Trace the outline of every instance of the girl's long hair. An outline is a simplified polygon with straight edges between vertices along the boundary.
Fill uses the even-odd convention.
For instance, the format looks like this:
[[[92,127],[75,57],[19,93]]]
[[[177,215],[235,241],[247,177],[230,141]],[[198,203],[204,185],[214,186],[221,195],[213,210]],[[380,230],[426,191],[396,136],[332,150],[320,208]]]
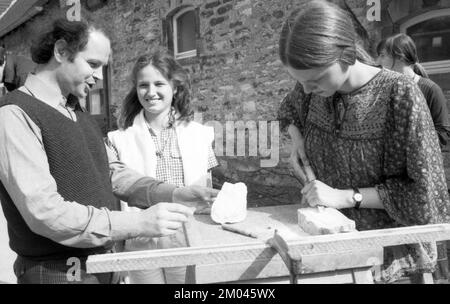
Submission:
[[[425,78],[429,78],[427,72],[419,62],[416,46],[414,42],[411,37],[403,33],[401,33],[389,37],[383,40],[378,44],[377,49],[378,56],[384,53],[389,56],[396,60],[400,60],[408,65],[412,65],[415,73]]]
[[[133,123],[134,119],[143,108],[139,101],[136,88],[137,84],[137,73],[150,64],[161,73],[167,80],[172,82],[174,91],[172,103],[172,107],[175,111],[177,121],[191,121],[193,112],[190,101],[191,96],[190,89],[190,80],[187,71],[164,49],[158,48],[151,53],[140,56],[137,60],[132,70],[131,77],[132,87],[122,103],[119,114],[118,121],[119,128],[124,129],[130,127]]]
[[[279,43],[279,55],[283,64],[298,70],[316,68],[326,66],[338,62],[344,65],[353,65],[357,59],[362,62],[371,65],[375,65],[374,60],[357,41],[357,35],[351,17],[346,11],[331,3],[324,1],[319,1],[315,0],[304,4],[294,11],[291,14],[282,27]]]

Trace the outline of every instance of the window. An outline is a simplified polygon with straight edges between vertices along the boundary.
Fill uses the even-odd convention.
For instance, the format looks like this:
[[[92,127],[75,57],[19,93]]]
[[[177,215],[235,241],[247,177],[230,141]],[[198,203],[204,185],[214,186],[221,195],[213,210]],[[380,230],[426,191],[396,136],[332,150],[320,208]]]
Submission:
[[[444,9],[440,9],[428,11],[420,15],[416,16],[401,24],[400,31],[407,34],[412,37],[416,45],[420,61],[432,80],[440,86],[447,98],[450,98],[450,11],[449,7]]]
[[[412,37],[416,44],[419,57],[424,62],[450,60],[450,15],[448,16],[443,16],[427,20],[410,27],[407,30],[407,34]]]
[[[88,10],[93,11],[94,11],[103,7],[107,4],[107,1],[105,0],[86,0],[86,6]]]
[[[94,117],[102,131],[104,135],[109,131],[110,127],[109,99],[110,93],[109,95],[110,84],[109,86],[110,78],[110,70],[109,65],[103,67],[103,80],[98,80],[96,84],[90,91],[86,99],[82,104],[89,112]]]
[[[173,24],[173,41],[174,55],[176,59],[180,59],[184,58],[193,57],[197,55],[196,43],[196,27],[197,29],[196,20],[196,12],[193,7],[189,7],[181,10],[173,16],[172,20]]]
[[[413,18],[401,25],[400,31],[410,36],[415,42],[420,60],[426,70],[430,74],[450,73],[450,9],[442,9],[431,11]]]
[[[90,114],[95,115],[101,115],[103,111],[101,110],[104,108],[103,103],[104,105],[103,91],[103,82],[98,82],[92,89],[89,93],[88,104],[87,102],[87,107],[89,110]]]

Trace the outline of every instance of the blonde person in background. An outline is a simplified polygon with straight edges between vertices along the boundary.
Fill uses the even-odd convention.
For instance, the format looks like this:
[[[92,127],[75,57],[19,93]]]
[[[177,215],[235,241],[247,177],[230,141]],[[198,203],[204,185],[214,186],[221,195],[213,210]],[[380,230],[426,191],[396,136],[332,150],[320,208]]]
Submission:
[[[123,102],[118,122],[120,129],[109,133],[108,138],[112,147],[116,150],[120,160],[130,167],[141,173],[177,186],[192,185],[206,186],[211,184],[211,178],[209,170],[218,164],[212,149],[212,143],[214,139],[214,129],[191,121],[192,111],[190,107],[190,88],[189,75],[174,59],[166,50],[158,49],[153,52],[140,56],[135,64],[131,75],[133,86]],[[186,268],[182,267],[162,269],[135,271],[130,272],[130,283],[185,283]],[[173,236],[149,239],[142,238],[128,241],[125,246],[127,251],[180,247],[186,246],[183,230]],[[124,202],[121,207],[132,212],[137,209],[130,209]]]

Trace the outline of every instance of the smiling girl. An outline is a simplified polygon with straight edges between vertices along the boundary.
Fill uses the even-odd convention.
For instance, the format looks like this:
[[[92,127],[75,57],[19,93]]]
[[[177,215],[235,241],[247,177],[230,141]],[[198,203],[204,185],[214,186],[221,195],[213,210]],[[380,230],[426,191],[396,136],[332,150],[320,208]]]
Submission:
[[[314,206],[320,205],[339,209],[356,222],[358,230],[376,229],[450,222],[449,200],[438,139],[424,98],[414,81],[406,76],[367,64],[369,56],[358,46],[356,34],[351,19],[344,10],[326,1],[311,1],[294,11],[283,26],[279,44],[279,54],[282,62],[291,76],[297,80],[297,86],[282,102],[278,115],[282,129],[288,129],[292,142],[292,159],[298,162],[298,156],[305,153],[317,178],[302,189],[302,193],[309,205]],[[436,263],[436,248],[434,244],[420,244],[420,246],[387,247],[384,267],[378,279],[389,282],[411,273],[432,271]]]
[[[190,185],[210,186],[210,174],[209,170],[218,164],[211,146],[214,139],[214,128],[204,126],[191,120],[192,111],[190,105],[190,86],[188,74],[165,50],[159,49],[152,53],[139,57],[132,71],[132,80],[133,86],[123,102],[118,120],[119,130],[107,133],[110,144],[116,151],[120,160],[133,169],[143,174],[180,187]],[[186,267],[137,271],[130,272],[130,283],[185,283]],[[126,251],[180,247],[187,246],[182,230],[173,237],[131,240],[126,243]],[[122,208],[134,212],[138,209],[128,207],[126,203],[122,202]]]

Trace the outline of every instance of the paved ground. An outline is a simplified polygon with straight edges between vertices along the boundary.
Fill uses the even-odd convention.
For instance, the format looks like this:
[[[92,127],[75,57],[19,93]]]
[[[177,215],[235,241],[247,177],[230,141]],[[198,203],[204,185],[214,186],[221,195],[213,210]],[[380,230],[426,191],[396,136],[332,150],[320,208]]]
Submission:
[[[6,221],[3,214],[2,208],[0,206],[0,283],[16,283],[16,279],[12,267],[13,263],[15,259],[16,255],[9,247],[9,240],[7,232],[7,228]]]

